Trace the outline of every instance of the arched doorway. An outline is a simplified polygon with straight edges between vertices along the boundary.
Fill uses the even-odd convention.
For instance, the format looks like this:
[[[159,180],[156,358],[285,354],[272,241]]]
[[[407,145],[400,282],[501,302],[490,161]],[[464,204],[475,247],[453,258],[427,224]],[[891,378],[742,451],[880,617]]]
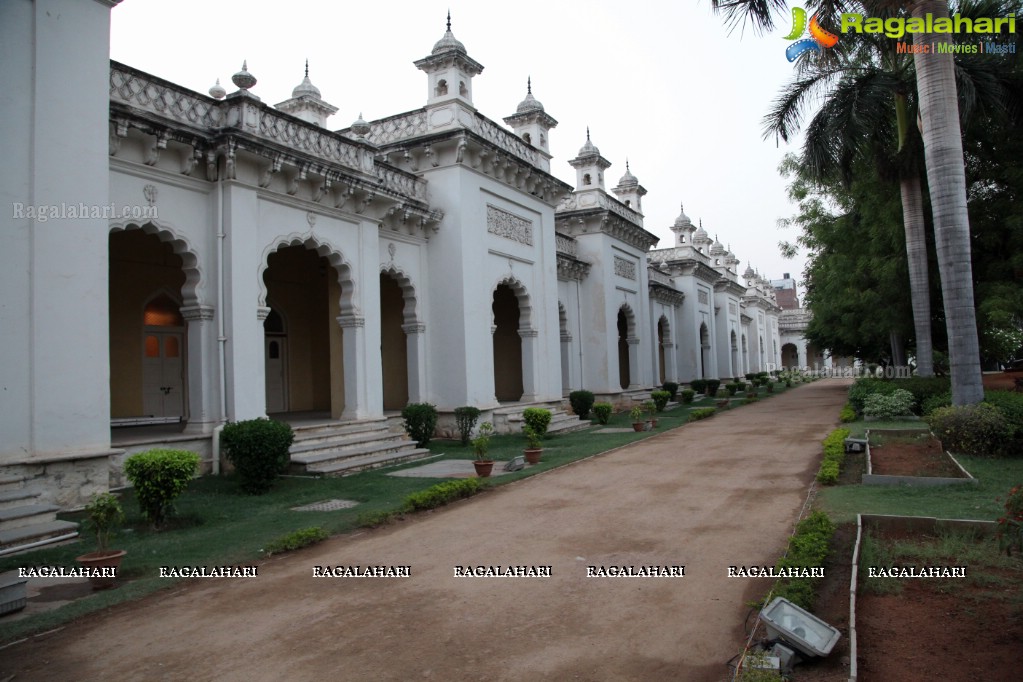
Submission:
[[[797,367],[799,364],[798,349],[796,345],[792,343],[785,343],[782,347],[781,363],[783,367],[788,368]]]
[[[732,373],[734,377],[739,377],[743,374],[740,361],[738,342],[736,333],[733,329],[730,333],[730,347],[731,355]]]
[[[385,272],[380,274],[380,295],[381,353],[383,406],[383,410],[400,410],[408,404],[409,398],[408,351],[406,334],[404,328],[406,303],[401,285],[393,275]]]
[[[282,247],[268,255],[263,280],[266,286],[266,300],[271,310],[264,322],[267,405],[266,412],[315,412],[332,411],[332,397],[339,389],[343,396],[343,385],[332,371],[332,346],[338,347],[331,337],[341,333],[337,326],[339,289],[335,270],[325,257],[302,245]]]
[[[494,385],[496,399],[500,402],[515,402],[520,400],[523,394],[522,340],[519,333],[520,321],[519,299],[509,283],[500,283],[495,290],[492,299],[492,308],[494,329],[493,334]]]
[[[631,372],[629,352],[629,319],[625,307],[619,309],[617,319],[618,342],[619,378],[620,386],[623,390],[628,388],[631,383]]]
[[[662,385],[667,381],[666,354],[665,350],[670,341],[670,333],[667,319],[663,315],[658,319],[657,332],[657,344],[659,375],[659,384]]]
[[[706,323],[701,323],[699,332],[700,346],[700,374],[701,378],[708,378],[709,364],[709,357],[711,347],[708,328]]]
[[[186,323],[181,311],[183,287],[186,281],[182,257],[175,253],[173,245],[141,228],[111,232],[109,239],[110,410],[113,423],[138,424],[175,422],[186,419],[188,410],[186,377],[187,373]]]

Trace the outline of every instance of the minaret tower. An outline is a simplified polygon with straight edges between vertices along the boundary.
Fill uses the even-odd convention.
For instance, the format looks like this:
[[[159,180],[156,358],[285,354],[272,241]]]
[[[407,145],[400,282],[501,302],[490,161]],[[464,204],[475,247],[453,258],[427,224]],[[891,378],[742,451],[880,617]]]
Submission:
[[[428,94],[427,107],[431,108],[435,105],[448,103],[454,101],[475,112],[472,102],[472,78],[482,72],[483,66],[468,56],[465,46],[455,38],[451,30],[451,18],[448,12],[446,33],[434,46],[430,55],[414,62],[415,66],[428,75]]]
[[[604,171],[611,166],[611,162],[602,157],[598,148],[591,142],[589,129],[587,126],[587,140],[576,157],[568,162],[577,171],[577,182],[576,191],[581,191],[593,189],[605,190],[604,177]]]
[[[612,189],[614,193],[620,201],[633,210],[642,215],[641,199],[648,191],[640,185],[638,179],[632,174],[627,159],[626,164],[626,172],[619,181],[619,185]]]
[[[275,105],[277,109],[320,127],[325,127],[327,118],[337,112],[338,108],[324,101],[318,88],[312,84],[309,78],[309,63],[306,59],[305,68],[305,76],[301,83],[293,89],[292,98]]]
[[[549,130],[557,126],[558,122],[545,112],[543,105],[533,97],[531,86],[531,78],[527,78],[527,94],[524,100],[518,105],[516,113],[503,119],[519,137],[539,151],[541,160],[540,169],[550,173]]]

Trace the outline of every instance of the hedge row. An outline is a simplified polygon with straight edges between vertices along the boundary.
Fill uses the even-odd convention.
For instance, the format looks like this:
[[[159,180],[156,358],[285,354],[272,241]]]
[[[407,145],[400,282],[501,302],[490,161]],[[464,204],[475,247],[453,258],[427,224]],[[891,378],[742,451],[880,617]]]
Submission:
[[[839,428],[830,433],[823,441],[824,457],[819,471],[817,475],[817,481],[823,484],[830,485],[837,483],[841,467],[844,461],[844,441],[850,434],[849,429]]]

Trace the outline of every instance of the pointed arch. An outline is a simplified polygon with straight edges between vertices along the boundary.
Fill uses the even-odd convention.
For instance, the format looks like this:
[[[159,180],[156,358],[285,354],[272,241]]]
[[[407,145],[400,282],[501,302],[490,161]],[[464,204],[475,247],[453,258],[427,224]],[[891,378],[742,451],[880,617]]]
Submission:
[[[150,220],[144,223],[130,222],[111,222],[109,226],[109,234],[139,230],[148,235],[154,235],[162,242],[170,245],[173,253],[181,259],[181,268],[186,279],[181,288],[181,303],[183,307],[194,306],[204,303],[206,279],[203,274],[197,252],[189,243],[174,227],[163,221]]]
[[[491,292],[491,301],[499,286],[505,285],[510,288],[515,295],[518,301],[520,318],[519,319],[519,330],[532,330],[532,313],[531,300],[527,290],[524,284],[512,275],[507,275],[493,285]],[[494,322],[492,315],[492,325]]]
[[[403,325],[418,324],[418,301],[415,287],[410,278],[404,271],[397,267],[393,263],[381,266],[381,274],[389,276],[396,280],[402,291],[402,295],[405,303],[405,307],[403,313]]]
[[[340,316],[345,318],[359,316],[359,310],[356,304],[356,287],[352,268],[342,254],[341,250],[319,236],[308,233],[293,233],[289,235],[281,236],[272,241],[262,252],[257,270],[258,302],[259,307],[266,307],[267,288],[264,279],[264,274],[268,267],[270,255],[282,248],[293,246],[302,246],[315,252],[326,259],[336,272],[341,292],[339,303]]]

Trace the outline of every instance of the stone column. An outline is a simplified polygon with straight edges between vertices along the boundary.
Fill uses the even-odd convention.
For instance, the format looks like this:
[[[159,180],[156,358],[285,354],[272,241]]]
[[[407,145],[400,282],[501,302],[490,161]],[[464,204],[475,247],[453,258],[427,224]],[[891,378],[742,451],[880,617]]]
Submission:
[[[184,433],[195,434],[208,434],[221,417],[216,407],[216,379],[218,374],[216,370],[216,332],[213,306],[198,304],[197,305],[180,307],[180,312],[186,323],[187,345],[187,389],[188,419]]]
[[[403,324],[402,329],[406,333],[407,344],[406,348],[407,362],[408,397],[410,403],[425,402],[426,363],[425,358],[425,333],[426,325],[422,323]]]
[[[519,329],[518,331],[521,341],[522,369],[523,393],[521,399],[524,402],[537,400],[537,387],[540,383],[537,374],[536,352],[538,335],[538,329]]]
[[[575,385],[572,374],[571,354],[572,336],[568,333],[562,333],[560,337],[560,354],[561,362],[562,394],[565,395],[575,389]]]
[[[797,363],[800,368],[804,368],[807,367],[807,344],[805,340],[796,343],[797,355]]]
[[[665,380],[678,383],[678,377],[675,359],[675,344],[670,341],[662,342],[664,361],[665,365],[664,370]]]
[[[341,416],[342,420],[357,420],[368,417],[368,398],[366,394],[367,376],[365,361],[365,317],[347,313],[336,318],[343,331],[343,353],[345,400],[345,407]]]

